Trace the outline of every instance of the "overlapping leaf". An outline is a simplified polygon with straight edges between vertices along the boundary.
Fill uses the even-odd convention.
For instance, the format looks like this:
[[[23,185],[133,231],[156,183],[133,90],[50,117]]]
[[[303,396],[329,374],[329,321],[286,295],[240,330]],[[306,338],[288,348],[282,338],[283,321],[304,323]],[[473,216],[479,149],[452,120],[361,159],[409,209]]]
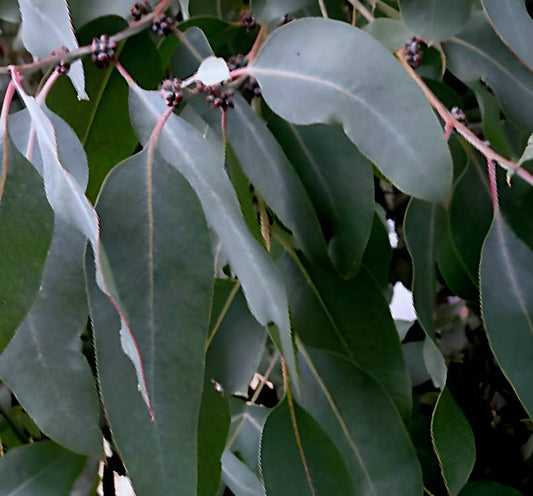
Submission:
[[[92,315],[96,339],[98,370],[105,408],[114,437],[138,494],[166,495],[178,488],[190,494],[196,494],[198,481],[197,454],[198,443],[197,434],[203,382],[204,350],[212,296],[213,264],[209,234],[197,199],[187,183],[176,170],[151,150],[146,149],[116,167],[105,184],[98,202],[102,236],[122,307],[137,338],[138,346],[143,357],[148,387],[155,419],[152,423],[137,391],[135,375],[122,353],[118,333],[112,331],[119,325],[117,315],[95,287],[92,292]]]
[[[278,29],[270,36],[253,63],[247,70],[260,83],[265,100],[278,115],[295,124],[330,123],[341,123],[346,133],[364,155],[370,158],[385,175],[403,191],[417,197],[431,201],[445,203],[451,184],[451,159],[438,122],[420,91],[391,54],[368,34],[344,23],[325,19],[308,18],[294,21]]]
[[[70,20],[69,8],[66,0],[18,0],[22,18],[22,39],[26,48],[35,58],[40,59],[50,56],[51,52],[60,50],[64,47],[70,51],[79,47]],[[81,61],[77,60],[72,63],[68,75],[74,85],[79,100],[87,100],[88,96],[85,90],[85,82],[83,66]]]
[[[28,445],[12,450],[0,459],[0,493],[6,495],[18,495],[69,496],[72,486],[84,467],[86,458],[69,452],[50,441],[45,441]]]
[[[511,54],[492,29],[483,12],[476,12],[471,18],[463,31],[442,45],[447,56],[447,66],[449,70],[466,83],[482,80],[492,88],[507,116],[526,130],[531,130],[533,126],[533,73]]]
[[[8,141],[8,156],[3,141],[9,139],[4,130],[0,146],[0,156],[2,160],[2,176],[0,183],[0,352],[4,349],[27,314],[38,292],[44,267],[52,237],[54,220],[52,212],[45,197],[42,180],[28,161],[18,152],[13,144]]]
[[[223,167],[223,154],[212,148],[202,134],[175,114],[171,114],[160,135],[158,148],[164,158],[181,172],[196,192],[202,204],[208,223],[219,236],[224,253],[227,257],[233,270],[240,279],[247,302],[254,317],[263,325],[273,321],[280,331],[283,352],[292,375],[296,377],[296,366],[292,347],[286,290],[280,275],[266,253],[254,239],[245,224],[233,188]],[[142,142],[146,142],[155,124],[167,108],[159,95],[155,92],[148,92],[131,83],[130,102],[132,120]]]
[[[533,391],[530,384],[533,371],[533,252],[511,229],[501,214],[496,213],[483,247],[481,259],[480,276],[482,313],[491,346],[500,365],[513,386],[529,415],[533,415]]]
[[[241,461],[230,451],[226,450],[222,456],[222,478],[227,487],[237,496],[265,496],[265,489],[257,476]]]

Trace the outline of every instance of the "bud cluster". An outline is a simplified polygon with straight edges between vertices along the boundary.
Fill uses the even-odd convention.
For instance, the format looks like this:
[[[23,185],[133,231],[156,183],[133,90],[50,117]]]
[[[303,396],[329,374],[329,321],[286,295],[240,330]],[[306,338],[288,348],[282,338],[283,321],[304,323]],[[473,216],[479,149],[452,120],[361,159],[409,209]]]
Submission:
[[[166,102],[169,107],[178,107],[181,102],[183,98],[183,94],[181,91],[181,80],[175,78],[173,79],[168,79],[164,80],[159,90],[159,93]]]
[[[412,37],[410,41],[404,45],[404,53],[406,60],[411,67],[416,68],[420,66],[423,60],[423,55],[424,55],[422,47],[421,40],[416,37]]]
[[[92,53],[92,61],[97,67],[101,68],[105,68],[109,66],[110,61],[114,59],[117,46],[115,42],[110,40],[109,35],[103,34],[99,37],[94,37],[91,45]]]

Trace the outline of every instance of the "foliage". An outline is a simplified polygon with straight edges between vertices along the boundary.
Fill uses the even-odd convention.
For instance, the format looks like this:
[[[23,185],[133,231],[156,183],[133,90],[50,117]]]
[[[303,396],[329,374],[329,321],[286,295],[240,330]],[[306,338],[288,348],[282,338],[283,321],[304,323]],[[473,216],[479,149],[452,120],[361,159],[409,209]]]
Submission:
[[[533,252],[531,148],[533,124],[532,19],[525,2],[412,0],[225,0],[84,2],[8,0],[0,5],[3,104],[0,122],[0,494],[77,495],[113,494],[126,475],[138,496],[195,495],[511,495],[532,494]],[[412,315],[399,316],[395,308],[401,284],[412,291]]]

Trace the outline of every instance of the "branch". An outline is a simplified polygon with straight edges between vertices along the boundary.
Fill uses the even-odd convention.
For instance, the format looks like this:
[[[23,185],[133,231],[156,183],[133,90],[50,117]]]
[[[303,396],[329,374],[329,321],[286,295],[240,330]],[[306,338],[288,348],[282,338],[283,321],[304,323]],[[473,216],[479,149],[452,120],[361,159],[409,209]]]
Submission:
[[[480,139],[466,126],[455,118],[446,107],[434,94],[420,77],[408,63],[404,56],[404,49],[400,48],[396,53],[402,65],[422,90],[426,98],[443,120],[445,125],[445,134],[449,134],[454,129],[462,136],[488,160],[496,162],[503,168],[518,175],[532,186],[533,184],[533,176],[527,170],[523,169],[516,163],[502,156],[490,148],[485,142]]]
[[[91,43],[68,52],[56,54],[51,56],[31,63],[12,66],[17,72],[22,73],[29,74],[47,66],[58,63],[61,61],[71,61],[92,53]],[[155,15],[167,8],[168,0],[161,0],[158,5],[154,8],[154,12],[148,14],[138,21],[130,23],[129,27],[121,31],[110,37],[111,41],[117,42],[130,37],[142,31],[152,24]],[[0,69],[0,74],[10,74],[10,66],[2,66]]]

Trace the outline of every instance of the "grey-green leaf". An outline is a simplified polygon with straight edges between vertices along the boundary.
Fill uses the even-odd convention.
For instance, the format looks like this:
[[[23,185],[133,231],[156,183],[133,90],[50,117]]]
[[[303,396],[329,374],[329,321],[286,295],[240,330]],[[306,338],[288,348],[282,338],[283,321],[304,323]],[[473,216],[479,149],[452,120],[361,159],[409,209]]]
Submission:
[[[9,138],[5,136],[0,142],[0,158],[3,165],[0,183],[0,352],[5,348],[28,312],[38,291],[52,237],[54,221],[52,212],[46,199],[42,181],[35,169],[31,165],[16,149],[12,142],[9,142],[8,161],[4,164],[4,140]]]
[[[198,200],[188,184],[176,170],[157,155],[152,161],[150,151],[146,149],[115,168],[105,183],[97,205],[101,220],[101,234],[122,307],[137,338],[137,344],[144,359],[145,374],[155,418],[152,422],[138,394],[135,374],[122,352],[117,329],[119,323],[115,313],[95,287],[92,292],[92,315],[95,332],[99,376],[104,404],[114,437],[138,495],[167,495],[177,488],[188,494],[196,494],[198,481],[197,458],[197,436],[204,372],[204,351],[212,296],[213,262],[209,233]]]
[[[158,148],[165,159],[180,171],[191,185],[200,199],[208,222],[220,238],[224,254],[228,257],[232,268],[240,279],[247,302],[254,317],[263,325],[273,321],[278,327],[281,335],[284,356],[292,375],[296,377],[296,368],[292,345],[286,292],[281,276],[265,252],[252,236],[245,223],[233,188],[223,166],[224,158],[221,150],[214,150],[201,133],[175,114],[171,114],[161,133]],[[130,105],[132,120],[142,143],[147,142],[154,126],[167,108],[161,97],[155,92],[147,92],[132,83],[130,91]]]
[[[373,172],[370,163],[359,151],[338,126],[315,125],[311,126],[295,126],[275,116],[269,122],[269,126],[284,149],[307,191],[328,238],[328,250],[329,256],[338,272],[345,277],[353,277],[359,269],[372,228],[374,212]]]
[[[61,50],[64,46],[69,50],[74,50],[79,47],[70,20],[69,8],[66,0],[18,0],[22,18],[22,39],[26,48],[37,59],[47,58],[53,50]],[[78,60],[72,63],[68,75],[77,91],[78,99],[88,100],[85,90],[85,82],[82,62]]]
[[[265,487],[268,494],[283,496],[304,495],[320,496],[331,494],[337,494],[345,496],[355,495],[354,487],[343,458],[329,437],[315,420],[304,410],[296,404],[294,408],[294,420],[290,415],[290,410],[286,400],[271,412],[264,426],[261,445],[261,464]],[[301,449],[296,439],[295,428],[297,428]]]
[[[447,68],[465,83],[476,82],[480,79],[489,85],[493,90],[507,116],[526,130],[530,131],[533,127],[533,73],[511,54],[492,29],[483,12],[474,13],[463,31],[443,44],[447,60]]]
[[[250,469],[231,452],[227,450],[222,454],[222,478],[227,487],[237,496],[265,496],[265,490],[258,478]]]
[[[86,458],[72,453],[49,441],[45,441],[27,445],[11,450],[0,459],[0,494],[4,495],[31,496],[69,496],[73,484],[85,466]]]
[[[533,252],[511,229],[501,214],[496,213],[493,222],[484,244],[481,259],[480,276],[482,313],[492,349],[501,367],[517,393],[519,398],[529,414],[533,416],[533,390],[530,382],[533,372]]]
[[[9,345],[0,356],[0,378],[8,384],[24,408],[44,433],[71,451],[96,457],[102,457],[102,435],[100,429],[100,408],[93,376],[90,367],[82,353],[80,335],[87,323],[88,311],[83,267],[86,242],[85,236],[57,218],[53,238],[38,295],[29,313]]]
[[[451,496],[457,496],[467,481],[473,468],[476,457],[474,436],[466,418],[447,388],[444,388],[439,397],[433,413],[431,429],[432,440],[446,488]]]
[[[472,9],[473,0],[448,0],[444,2],[441,0],[400,0],[401,12],[405,23],[410,30],[416,35],[428,42],[444,40],[452,36],[461,30],[467,21]]]
[[[300,345],[300,365],[302,377],[298,403],[317,421],[334,443],[346,463],[356,495],[369,495],[395,494],[400,486],[403,494],[423,494],[421,469],[414,449],[398,411],[384,390],[367,374],[342,357],[329,352],[307,349]]]
[[[460,496],[522,496],[522,493],[515,489],[496,482],[486,481],[478,481],[474,482],[469,482],[463,489],[460,494]]]
[[[261,50],[248,72],[259,81],[265,100],[278,115],[295,124],[340,123],[348,136],[369,159],[395,184],[404,192],[429,201],[445,203],[451,184],[452,162],[439,123],[419,89],[391,54],[369,34],[342,22],[317,18],[307,18],[294,21],[274,31]]]
[[[505,1],[497,0],[482,0],[483,6],[497,34],[515,55],[521,60],[533,71],[533,54],[530,47],[533,46],[533,20],[528,12],[526,8],[526,2],[519,0],[509,0]]]

